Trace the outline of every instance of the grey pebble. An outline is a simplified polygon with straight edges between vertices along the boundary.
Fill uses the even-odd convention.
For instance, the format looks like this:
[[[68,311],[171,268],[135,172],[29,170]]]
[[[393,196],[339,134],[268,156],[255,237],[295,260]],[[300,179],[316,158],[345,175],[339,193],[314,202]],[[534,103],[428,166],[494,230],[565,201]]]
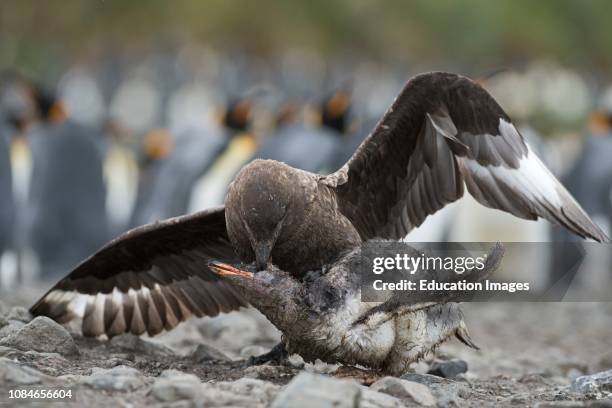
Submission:
[[[22,322],[17,320],[7,320],[7,324],[0,328],[0,339],[1,339],[10,335],[18,331],[19,329],[25,325],[26,324]]]
[[[74,355],[78,354],[78,349],[72,337],[66,329],[48,317],[40,316],[21,327],[4,338],[0,340],[0,345],[11,347],[24,351],[29,351],[31,350],[39,352],[58,353],[62,355]]]
[[[248,378],[257,379],[263,379],[278,376],[282,368],[278,366],[263,364],[265,365],[257,365],[248,367],[244,371],[244,377]]]
[[[164,372],[155,382],[152,387],[151,390],[152,395],[158,400],[164,402],[174,402],[184,400],[189,400],[194,399],[203,394],[203,389],[202,384],[199,378],[192,374],[188,374],[177,372],[170,373]]]
[[[143,375],[137,369],[126,366],[118,366],[110,369],[94,368],[90,376],[83,376],[80,381],[90,386],[95,389],[99,389],[111,391],[132,391],[143,386],[144,382]]]
[[[436,405],[436,399],[429,388],[425,385],[415,382],[395,377],[388,376],[377,381],[370,386],[370,390],[381,392],[395,397],[401,400],[425,406],[432,406]]]
[[[29,385],[41,383],[43,379],[52,382],[56,380],[52,377],[48,376],[32,368],[23,365],[9,359],[0,357],[0,384],[16,384]]]
[[[173,350],[164,345],[145,340],[132,334],[122,334],[111,339],[109,343],[111,347],[119,348],[123,351],[127,351],[144,354],[151,355],[169,356],[174,355]]]
[[[191,359],[198,362],[213,361],[228,361],[231,359],[222,352],[215,348],[211,346],[203,344],[199,344],[191,354]]]
[[[29,311],[25,307],[17,306],[11,308],[9,312],[5,315],[6,320],[15,320],[20,321],[25,323],[29,323],[33,318]]]
[[[400,408],[405,407],[405,404],[399,399],[393,396],[380,392],[374,391],[367,387],[363,386],[361,388],[361,399],[359,405],[360,408]]]
[[[465,383],[428,374],[406,373],[399,378],[425,385],[430,389],[432,393],[436,398],[439,406],[462,406],[462,399],[470,399],[470,392],[469,388]]]
[[[314,407],[329,408],[333,407],[338,408],[346,408],[359,406],[361,391],[360,385],[356,381],[348,380],[342,380],[306,372],[302,372],[293,379],[283,390],[274,401],[272,405],[273,408],[305,408]]]

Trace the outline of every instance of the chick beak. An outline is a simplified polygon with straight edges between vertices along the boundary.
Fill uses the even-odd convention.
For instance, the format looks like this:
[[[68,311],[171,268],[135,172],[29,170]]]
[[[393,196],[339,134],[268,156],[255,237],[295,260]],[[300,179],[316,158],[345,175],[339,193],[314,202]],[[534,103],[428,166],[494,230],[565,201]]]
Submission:
[[[230,277],[234,276],[252,279],[254,275],[252,272],[244,271],[227,264],[216,261],[212,261],[208,265],[212,272],[221,277]]]

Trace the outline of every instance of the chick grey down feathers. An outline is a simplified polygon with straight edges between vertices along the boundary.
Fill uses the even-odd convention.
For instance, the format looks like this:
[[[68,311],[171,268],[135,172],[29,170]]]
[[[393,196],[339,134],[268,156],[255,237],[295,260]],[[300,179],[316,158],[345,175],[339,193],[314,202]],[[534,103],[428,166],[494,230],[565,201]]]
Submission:
[[[282,332],[283,342],[288,352],[298,354],[308,361],[313,362],[317,359],[334,364],[359,365],[378,370],[387,374],[400,375],[408,369],[409,364],[416,361],[453,335],[469,346],[476,347],[470,338],[458,304],[452,302],[454,294],[450,293],[429,298],[422,302],[412,302],[397,291],[383,303],[361,302],[361,278],[355,270],[356,264],[367,261],[362,255],[362,247],[358,247],[329,265],[323,270],[313,271],[304,278],[300,279],[271,265],[264,271],[253,273],[253,266],[236,267],[215,262],[211,266],[222,278],[232,282],[239,292],[271,321]],[[499,243],[489,251],[483,268],[467,270],[460,278],[479,283],[487,278],[499,267],[505,249]],[[406,245],[414,257],[420,252]]]

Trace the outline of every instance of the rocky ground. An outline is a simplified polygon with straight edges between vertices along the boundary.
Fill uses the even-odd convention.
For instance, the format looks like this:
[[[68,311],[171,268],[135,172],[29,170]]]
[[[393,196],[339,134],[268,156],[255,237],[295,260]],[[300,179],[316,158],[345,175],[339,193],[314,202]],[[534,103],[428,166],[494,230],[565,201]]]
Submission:
[[[339,379],[334,375],[338,367],[321,363],[304,365],[299,356],[292,357],[290,366],[248,366],[244,359],[266,351],[278,341],[279,333],[257,312],[249,309],[213,318],[195,319],[180,325],[175,331],[152,338],[138,338],[127,334],[110,340],[82,338],[73,327],[65,328],[44,317],[32,319],[25,309],[40,292],[32,290],[0,294],[0,406],[60,406],[70,401],[79,406],[266,407],[354,407],[465,406],[612,407],[612,384],[612,303],[565,303],[531,304],[509,303],[464,305],[466,317],[473,338],[483,350],[476,352],[452,339],[426,361],[414,365],[414,370],[401,378],[385,377],[366,387],[353,379]],[[72,390],[72,399],[10,399],[10,390]]]

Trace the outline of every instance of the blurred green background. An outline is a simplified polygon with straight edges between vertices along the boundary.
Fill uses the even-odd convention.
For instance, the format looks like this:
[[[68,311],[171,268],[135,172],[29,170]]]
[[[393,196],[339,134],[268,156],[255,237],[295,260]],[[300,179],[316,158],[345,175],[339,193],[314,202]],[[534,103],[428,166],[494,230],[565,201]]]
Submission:
[[[173,1],[72,0],[58,1],[9,1],[0,2],[0,61],[37,74],[64,58],[97,59],[106,52],[143,53],[156,47],[188,41],[202,41],[223,49],[237,47],[258,55],[267,56],[291,47],[312,47],[327,55],[354,53],[388,61],[446,67],[450,65],[475,72],[524,62],[533,58],[550,59],[604,76],[610,75],[612,67],[612,1],[551,0],[535,1],[522,0],[508,1],[471,0],[467,1],[370,1],[366,0],[210,1],[191,0]]]

